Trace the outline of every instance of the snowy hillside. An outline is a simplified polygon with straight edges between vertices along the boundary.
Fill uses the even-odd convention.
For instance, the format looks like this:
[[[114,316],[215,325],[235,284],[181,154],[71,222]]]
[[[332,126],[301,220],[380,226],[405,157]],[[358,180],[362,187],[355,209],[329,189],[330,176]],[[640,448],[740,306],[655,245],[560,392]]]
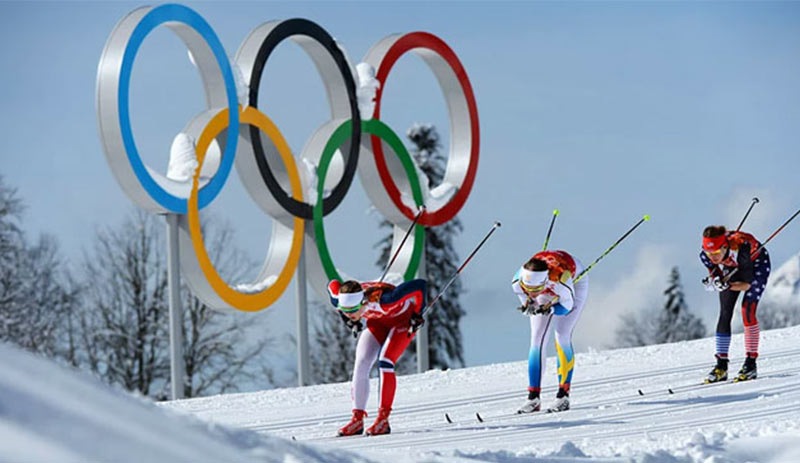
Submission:
[[[788,260],[779,267],[771,272],[767,288],[764,294],[764,301],[781,305],[792,304],[800,311],[800,254],[797,254]]]
[[[157,404],[110,389],[89,378],[6,346],[0,346],[0,461],[139,461],[202,462],[209,461],[312,462],[364,461],[389,462],[504,462],[627,461],[655,463],[694,462],[798,462],[800,453],[800,327],[763,332],[758,380],[739,384],[699,385],[701,379],[712,365],[713,339],[666,345],[578,354],[572,394],[573,409],[559,414],[516,415],[512,412],[525,400],[526,364],[519,362],[401,377],[392,421],[393,433],[389,436],[337,438],[331,436],[349,417],[349,386],[345,383],[210,397]],[[554,361],[550,358],[545,383],[545,398],[552,398],[555,391]],[[733,341],[734,367],[741,361],[742,337],[736,334]],[[368,411],[374,419],[376,381]],[[481,413],[484,423],[477,422],[475,413]],[[446,422],[446,412],[454,423]]]

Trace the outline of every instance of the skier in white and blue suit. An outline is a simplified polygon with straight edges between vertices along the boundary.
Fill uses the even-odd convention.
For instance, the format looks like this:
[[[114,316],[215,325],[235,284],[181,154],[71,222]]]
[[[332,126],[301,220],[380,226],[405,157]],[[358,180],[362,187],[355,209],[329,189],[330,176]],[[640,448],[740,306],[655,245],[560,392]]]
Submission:
[[[553,327],[555,331],[559,386],[555,402],[548,411],[563,411],[569,409],[569,394],[575,360],[572,342],[572,333],[583,310],[588,294],[588,280],[585,276],[576,282],[573,277],[584,269],[580,262],[565,251],[556,250],[538,252],[518,270],[512,281],[512,289],[522,304],[519,310],[530,317],[531,339],[528,362],[529,383],[527,400],[517,413],[531,413],[541,410],[541,381],[545,368],[544,359],[546,342]]]

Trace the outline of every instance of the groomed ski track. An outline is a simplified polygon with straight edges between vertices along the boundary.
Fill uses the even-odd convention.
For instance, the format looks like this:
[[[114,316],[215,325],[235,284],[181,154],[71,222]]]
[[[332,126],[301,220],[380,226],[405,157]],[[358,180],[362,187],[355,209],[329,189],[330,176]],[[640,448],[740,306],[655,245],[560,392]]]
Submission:
[[[182,402],[181,408],[211,420],[324,447],[346,449],[379,461],[394,461],[414,455],[441,454],[441,448],[457,448],[462,456],[489,451],[516,454],[549,455],[571,442],[587,455],[612,458],[619,453],[619,442],[642,442],[638,451],[651,452],[680,448],[702,436],[744,435],[756,428],[770,427],[778,431],[800,412],[800,348],[785,342],[785,336],[797,336],[800,330],[796,328],[762,333],[762,354],[758,361],[759,379],[747,382],[704,385],[701,380],[713,365],[713,338],[669,345],[578,354],[571,397],[572,409],[561,413],[514,414],[525,399],[527,368],[525,361],[512,363],[399,377],[394,411],[391,418],[392,434],[385,436],[333,438],[337,428],[350,419],[349,384],[319,386],[301,402],[288,389],[231,395],[223,415],[217,407],[205,409],[202,399]],[[548,358],[543,395],[545,408],[555,396],[555,362]],[[741,335],[734,336],[730,376],[741,366]],[[373,380],[366,425],[370,425],[376,413],[377,382]],[[484,422],[478,422],[475,413],[480,413]],[[770,344],[780,345],[781,349],[770,349]],[[454,421],[448,424],[445,413]]]

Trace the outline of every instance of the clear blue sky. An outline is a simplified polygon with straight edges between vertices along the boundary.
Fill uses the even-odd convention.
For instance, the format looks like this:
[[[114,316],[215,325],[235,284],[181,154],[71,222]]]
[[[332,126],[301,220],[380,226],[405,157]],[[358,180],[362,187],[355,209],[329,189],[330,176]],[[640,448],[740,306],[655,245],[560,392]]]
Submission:
[[[800,3],[754,2],[485,2],[230,2],[189,2],[214,28],[231,56],[251,29],[268,20],[304,17],[319,23],[342,43],[354,64],[385,35],[423,30],[441,37],[454,49],[467,70],[477,97],[481,126],[481,159],[473,192],[460,215],[466,229],[455,241],[463,259],[497,219],[504,225],[462,274],[467,291],[460,299],[468,314],[463,323],[467,360],[470,365],[526,358],[528,324],[517,312],[508,284],[516,268],[541,246],[553,208],[561,209],[550,247],[569,250],[588,264],[645,213],[653,218],[592,270],[589,305],[575,335],[579,350],[609,344],[618,313],[659,305],[671,266],[679,265],[690,306],[712,322],[717,299],[700,291],[699,235],[703,227],[714,222],[735,227],[754,195],[761,199],[744,228],[764,239],[800,206],[800,156]],[[124,2],[1,2],[0,7],[0,98],[1,172],[28,205],[26,224],[31,235],[44,232],[56,235],[67,257],[77,263],[98,227],[117,226],[134,207],[112,176],[99,143],[94,94],[98,59],[110,32],[123,15],[144,4]],[[135,64],[131,94],[134,131],[146,162],[166,167],[171,139],[203,106],[201,84],[179,40],[167,29],[158,29],[146,40]],[[263,106],[297,151],[327,116],[324,91],[309,59],[289,42],[272,57],[262,84]],[[413,56],[406,56],[392,72],[383,105],[384,120],[401,135],[413,122],[436,123],[447,141],[446,110],[432,74]],[[362,216],[368,204],[356,181],[352,193],[326,223],[335,261],[355,276],[375,277],[373,242],[381,236],[369,221],[357,229],[346,219]],[[239,245],[261,260],[271,221],[250,202],[233,173],[221,197],[210,208],[234,225]],[[768,246],[777,265],[800,250],[800,223],[793,224]],[[269,311],[269,318],[292,327],[293,288]]]

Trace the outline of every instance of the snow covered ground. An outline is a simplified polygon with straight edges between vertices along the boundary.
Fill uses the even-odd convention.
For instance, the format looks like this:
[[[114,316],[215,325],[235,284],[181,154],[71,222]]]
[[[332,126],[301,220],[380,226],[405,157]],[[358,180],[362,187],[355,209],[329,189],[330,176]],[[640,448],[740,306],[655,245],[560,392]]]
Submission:
[[[713,339],[673,344],[577,354],[571,410],[558,414],[514,415],[514,411],[525,399],[526,363],[518,362],[400,377],[392,422],[393,433],[389,436],[334,438],[335,430],[350,417],[349,385],[345,383],[201,398],[157,404],[107,388],[93,380],[5,346],[0,347],[0,461],[194,461],[330,462],[339,461],[411,462],[574,462],[636,461],[650,463],[697,462],[800,462],[800,326],[762,333],[759,380],[736,384],[700,385],[700,381],[712,365]],[[549,358],[543,396],[550,400],[555,394],[555,359]],[[742,336],[733,336],[733,368],[741,364]],[[373,380],[369,407],[370,419],[375,417],[377,381]],[[478,422],[474,413],[481,413],[484,423]],[[454,423],[446,422],[446,412]]]

